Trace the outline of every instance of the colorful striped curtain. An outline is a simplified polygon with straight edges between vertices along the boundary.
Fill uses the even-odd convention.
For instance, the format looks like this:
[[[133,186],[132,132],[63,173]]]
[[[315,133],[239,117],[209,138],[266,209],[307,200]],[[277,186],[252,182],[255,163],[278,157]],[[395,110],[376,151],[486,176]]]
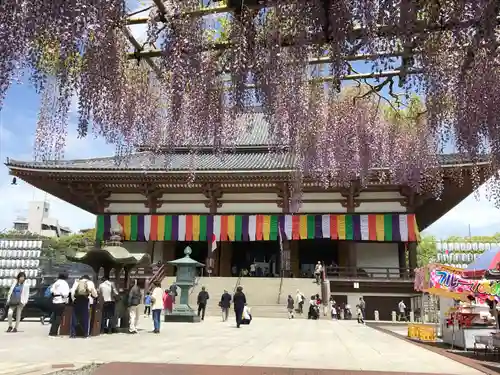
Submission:
[[[125,241],[161,241],[165,240],[184,241],[209,241],[214,234],[217,241],[255,241],[266,240],[277,241],[279,231],[284,238],[290,240],[324,238],[355,241],[380,241],[415,242],[419,240],[419,232],[414,214],[319,214],[315,215],[158,215],[98,215],[97,220],[97,239],[108,239],[112,230],[120,230]]]

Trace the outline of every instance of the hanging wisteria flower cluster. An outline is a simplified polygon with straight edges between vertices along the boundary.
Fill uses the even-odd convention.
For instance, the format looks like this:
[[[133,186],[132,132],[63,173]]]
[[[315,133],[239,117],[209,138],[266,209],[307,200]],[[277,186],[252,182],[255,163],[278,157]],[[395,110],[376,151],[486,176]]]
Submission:
[[[235,143],[240,131],[237,119],[251,107],[261,105],[269,125],[269,136],[278,151],[293,152],[297,165],[297,181],[308,175],[320,180],[326,185],[346,185],[353,179],[364,181],[373,169],[383,169],[387,182],[410,185],[418,191],[441,192],[443,175],[438,155],[451,142],[463,160],[482,161],[486,155],[495,168],[500,165],[500,6],[498,0],[275,0],[267,2],[265,7],[256,0],[232,1],[224,10],[225,23],[210,34],[209,13],[198,0],[166,0],[152,10],[148,20],[147,44],[130,47],[128,34],[122,32],[128,23],[124,0],[78,0],[66,1],[4,0],[0,5],[0,104],[10,83],[19,73],[28,71],[43,95],[36,139],[36,156],[43,159],[58,158],[63,150],[72,98],[78,97],[78,134],[85,136],[91,131],[117,146],[118,154],[129,154],[138,143],[163,153],[166,147],[183,144],[195,151],[200,145],[213,147],[216,152]],[[410,118],[387,116],[381,105],[382,97],[397,97],[394,89],[398,86],[407,96],[400,102],[408,104],[411,93],[420,94],[426,106]],[[369,62],[370,72],[358,75],[355,60]],[[350,80],[358,93],[344,87]],[[161,48],[156,53],[144,49]],[[481,182],[475,173],[474,184]]]

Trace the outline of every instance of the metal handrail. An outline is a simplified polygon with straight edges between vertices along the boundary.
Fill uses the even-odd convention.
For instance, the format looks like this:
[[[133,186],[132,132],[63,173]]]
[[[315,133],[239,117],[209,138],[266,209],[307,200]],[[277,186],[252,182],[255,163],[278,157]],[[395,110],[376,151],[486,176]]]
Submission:
[[[378,279],[399,279],[412,280],[412,273],[410,268],[388,267],[366,267],[353,269],[352,267],[327,266],[326,268],[325,275],[331,279],[341,278]]]
[[[238,278],[235,284],[235,286],[233,292],[233,296],[236,291],[236,290],[241,283],[241,279],[243,274],[243,270],[240,270]]]
[[[281,270],[280,284],[279,287],[278,295],[277,300],[277,304],[280,304],[280,300],[282,292],[283,284],[284,274],[284,270]]]

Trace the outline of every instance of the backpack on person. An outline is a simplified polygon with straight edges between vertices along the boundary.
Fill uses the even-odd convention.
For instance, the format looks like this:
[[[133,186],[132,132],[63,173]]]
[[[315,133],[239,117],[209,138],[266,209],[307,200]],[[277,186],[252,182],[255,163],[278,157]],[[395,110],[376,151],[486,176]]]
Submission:
[[[75,290],[75,297],[87,297],[91,294],[90,293],[88,285],[87,280],[79,280]]]

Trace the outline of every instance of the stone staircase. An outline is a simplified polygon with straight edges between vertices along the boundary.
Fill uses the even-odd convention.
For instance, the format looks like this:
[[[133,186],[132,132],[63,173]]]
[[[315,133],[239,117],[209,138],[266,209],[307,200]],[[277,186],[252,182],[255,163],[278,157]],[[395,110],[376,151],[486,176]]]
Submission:
[[[205,277],[198,278],[196,285],[190,290],[189,303],[192,308],[196,309],[196,303],[197,295],[204,285],[210,296],[206,310],[206,315],[211,316],[215,316],[220,315],[219,300],[225,288],[232,295],[238,282],[242,286],[253,315],[256,317],[287,317],[286,302],[288,294],[295,298],[296,291],[300,290],[308,300],[311,295],[320,293],[320,287],[310,279],[288,278],[283,278],[282,284],[280,278],[268,278],[246,277],[239,278],[235,277]],[[165,277],[162,281],[162,288],[166,289],[175,282],[175,277]],[[277,298],[280,293],[279,304]]]

